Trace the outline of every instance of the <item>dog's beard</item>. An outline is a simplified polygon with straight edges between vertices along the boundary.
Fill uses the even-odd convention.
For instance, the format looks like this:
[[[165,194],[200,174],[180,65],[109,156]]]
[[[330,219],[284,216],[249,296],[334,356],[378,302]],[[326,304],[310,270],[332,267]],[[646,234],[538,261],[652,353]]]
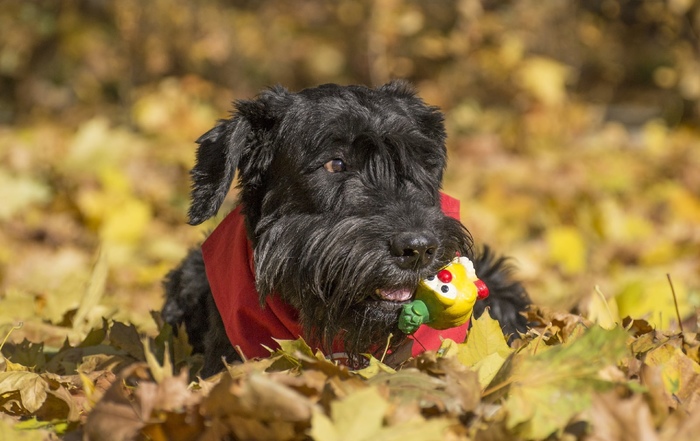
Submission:
[[[286,216],[276,221],[259,236],[255,250],[256,285],[262,299],[274,291],[299,311],[299,319],[309,343],[320,346],[328,355],[335,343],[340,341],[351,360],[360,360],[363,353],[377,353],[384,350],[391,333],[395,336],[390,343],[390,347],[396,347],[406,337],[398,328],[398,317],[403,304],[410,301],[420,279],[435,273],[457,254],[470,255],[471,239],[467,231],[458,221],[441,215],[432,226],[441,239],[430,265],[412,270],[401,269],[394,263],[388,247],[392,222],[380,216],[331,218],[320,215],[298,215]]]

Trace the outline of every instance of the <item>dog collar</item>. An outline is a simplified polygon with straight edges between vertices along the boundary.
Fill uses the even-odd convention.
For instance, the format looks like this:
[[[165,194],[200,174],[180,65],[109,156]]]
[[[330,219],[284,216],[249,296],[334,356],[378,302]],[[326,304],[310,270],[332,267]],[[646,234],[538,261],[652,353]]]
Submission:
[[[262,306],[255,285],[255,274],[253,262],[253,251],[246,232],[244,217],[241,204],[218,225],[202,245],[202,249],[206,273],[215,302],[231,344],[237,347],[248,358],[269,356],[266,346],[273,349],[279,347],[275,340],[287,340],[299,338],[302,334],[302,328],[298,319],[298,311],[280,298],[277,294],[267,295]],[[460,342],[464,341],[469,322],[460,326],[444,330],[436,330],[424,325],[407,338],[412,340],[411,355],[415,356],[427,350],[438,350],[443,339],[447,338]],[[441,208],[446,215],[459,220],[459,200],[441,193]],[[343,353],[342,345],[336,345],[333,349],[335,353]]]

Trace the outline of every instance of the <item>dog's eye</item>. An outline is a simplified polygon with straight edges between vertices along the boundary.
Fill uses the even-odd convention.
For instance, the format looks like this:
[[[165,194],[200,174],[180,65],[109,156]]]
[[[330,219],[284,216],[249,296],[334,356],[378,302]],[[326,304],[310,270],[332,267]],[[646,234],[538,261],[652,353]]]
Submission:
[[[345,163],[342,159],[336,158],[324,163],[324,169],[331,173],[337,173],[346,171],[347,168]]]

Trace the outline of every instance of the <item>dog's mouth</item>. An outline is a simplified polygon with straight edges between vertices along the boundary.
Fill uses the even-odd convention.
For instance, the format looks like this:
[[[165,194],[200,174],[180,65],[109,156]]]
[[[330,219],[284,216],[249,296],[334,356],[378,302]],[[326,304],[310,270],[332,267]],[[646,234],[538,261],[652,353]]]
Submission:
[[[392,302],[400,303],[410,301],[413,296],[414,289],[403,287],[405,288],[399,288],[377,289],[375,292],[376,297],[381,300]]]

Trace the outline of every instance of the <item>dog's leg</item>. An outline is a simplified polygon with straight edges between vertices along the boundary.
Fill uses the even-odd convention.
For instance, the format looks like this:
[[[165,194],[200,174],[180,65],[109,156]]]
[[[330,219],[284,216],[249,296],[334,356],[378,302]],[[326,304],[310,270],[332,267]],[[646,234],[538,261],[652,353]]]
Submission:
[[[165,279],[163,284],[166,296],[166,300],[162,312],[163,320],[172,326],[176,333],[180,324],[184,324],[187,332],[189,341],[193,348],[194,352],[203,353],[205,348],[205,338],[209,331],[210,323],[208,303],[211,293],[206,276],[201,250],[197,248],[191,250],[178,267],[169,272]]]
[[[224,366],[223,361],[230,363],[237,361],[241,361],[241,358],[232,345],[227,335],[223,322],[215,304],[213,297],[209,294],[208,301],[209,328],[205,336],[203,356],[204,354],[204,363],[201,371],[199,375],[203,378],[209,377],[223,370]]]
[[[527,320],[521,313],[525,311],[531,302],[523,286],[511,278],[513,268],[505,257],[495,255],[488,247],[484,247],[473,260],[475,265],[477,276],[485,282],[489,289],[490,295],[484,300],[475,302],[474,317],[478,318],[488,306],[490,310],[490,315],[499,321],[505,335],[517,336],[517,331],[523,332],[527,330]]]
[[[241,359],[229,341],[222,321],[212,296],[209,284],[207,280],[201,250],[197,248],[190,251],[177,268],[171,271],[166,277],[164,284],[166,295],[166,301],[162,313],[163,319],[177,331],[179,325],[184,323],[190,343],[193,347],[193,352],[204,354],[204,365],[200,375],[205,378],[216,373],[223,369],[222,356],[229,362]]]

